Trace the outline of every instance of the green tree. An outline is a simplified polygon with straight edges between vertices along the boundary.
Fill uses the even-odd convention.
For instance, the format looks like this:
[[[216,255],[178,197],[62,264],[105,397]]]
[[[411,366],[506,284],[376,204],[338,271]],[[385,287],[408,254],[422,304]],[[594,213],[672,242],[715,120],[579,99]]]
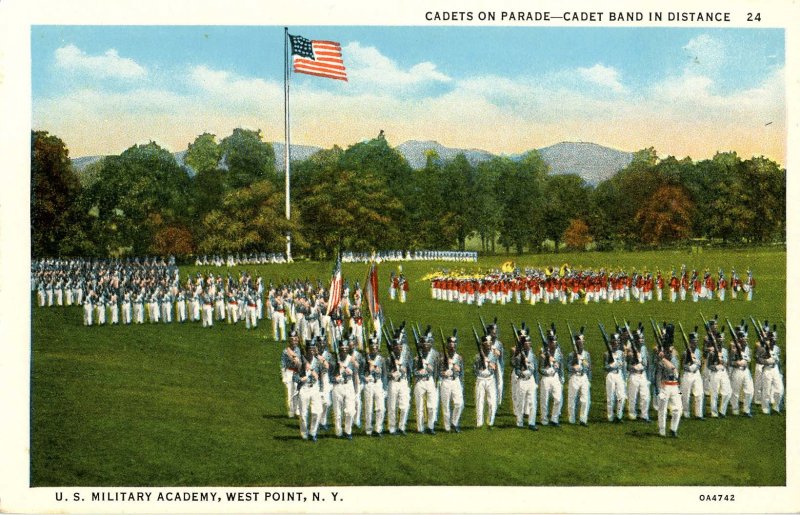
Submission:
[[[543,238],[542,227],[542,212],[539,206],[542,199],[542,184],[548,168],[537,151],[531,151],[518,162],[505,158],[494,158],[490,166],[497,170],[496,197],[500,205],[499,243],[509,252],[511,247],[515,247],[518,254],[522,253],[525,246],[539,247]]]
[[[542,207],[542,226],[546,237],[554,242],[555,252],[557,253],[565,233],[574,217],[585,217],[589,196],[588,187],[580,176],[572,174],[565,175],[554,175],[548,176],[544,184],[544,197]]]
[[[194,169],[198,174],[218,169],[220,160],[222,156],[222,148],[216,141],[216,135],[208,133],[204,133],[196,137],[194,142],[189,144],[187,152],[184,159],[185,163]]]
[[[32,255],[36,257],[56,256],[61,254],[60,246],[62,241],[69,236],[72,231],[81,227],[81,214],[76,203],[81,192],[81,186],[77,176],[73,171],[67,147],[61,139],[44,131],[33,131],[31,135],[31,177],[30,200],[31,240]]]
[[[302,236],[297,232],[295,224],[286,220],[282,213],[284,202],[284,196],[271,182],[263,180],[225,194],[220,208],[210,211],[203,219],[203,238],[197,246],[201,253],[221,253],[267,251],[281,251],[285,242],[285,235],[288,230],[293,230],[293,238],[302,246]]]
[[[222,157],[223,167],[227,170],[225,174],[226,185],[228,189],[235,189],[245,187],[257,181],[266,179],[274,182],[278,181],[275,169],[275,153],[271,144],[263,141],[261,131],[236,128],[231,135],[221,141],[219,147]]]
[[[165,225],[188,222],[190,181],[185,169],[178,165],[173,155],[153,142],[143,145],[135,145],[118,156],[110,156],[105,159],[97,180],[87,191],[87,204],[96,215],[106,252],[112,255],[128,253],[143,255],[152,247],[154,233]]]

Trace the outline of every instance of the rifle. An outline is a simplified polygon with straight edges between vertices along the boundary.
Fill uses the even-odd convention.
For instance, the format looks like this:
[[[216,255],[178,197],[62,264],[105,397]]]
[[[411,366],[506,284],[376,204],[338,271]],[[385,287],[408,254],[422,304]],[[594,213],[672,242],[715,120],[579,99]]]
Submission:
[[[513,322],[511,324],[513,333],[515,336],[515,348],[516,352],[519,357],[520,362],[519,369],[527,369],[527,360],[524,349],[524,344],[520,335]],[[524,321],[523,326],[524,328]]]
[[[392,373],[398,370],[397,364],[395,358],[393,350],[392,340],[390,339],[388,334],[386,333],[386,329],[382,327],[382,332],[383,330],[384,337],[387,341],[387,345],[392,368]]]
[[[628,330],[629,338],[631,345],[631,349],[633,353],[634,365],[641,363],[640,349],[638,345],[634,340],[628,324],[627,320],[624,320],[625,325]],[[643,335],[643,327],[640,321],[638,329],[641,335]]]
[[[726,321],[732,336],[732,341],[735,347],[736,353],[734,357],[733,361],[740,361],[742,358],[742,350],[739,344],[738,340],[738,336],[734,330],[728,318],[726,318]]]
[[[571,328],[571,326],[568,321],[567,324],[570,335],[570,339],[572,343],[573,349],[575,353],[576,359],[580,359],[578,357],[579,353],[577,348],[576,341],[574,334]]]
[[[488,334],[487,327],[482,315],[479,315],[479,317],[483,331],[484,331],[484,335]]]
[[[598,325],[601,332],[602,337],[608,352],[608,363],[610,364],[614,362],[614,358],[613,351],[610,344],[609,338],[605,329],[602,323],[598,321]]]
[[[550,354],[548,341],[544,334],[541,324],[537,322],[538,327],[542,341],[543,347],[542,352],[543,356],[543,360],[546,366],[550,366],[550,358],[551,358]]]
[[[449,359],[447,345],[447,341],[445,337],[442,329],[440,327],[440,333],[443,347],[443,361],[444,369],[448,369],[449,367]]]
[[[751,314],[750,319],[756,329],[757,335],[761,344],[764,349],[766,353],[766,359],[771,357],[770,347],[768,335],[762,330],[763,325],[759,324]],[[767,328],[769,325],[767,322]]]
[[[479,354],[480,360],[481,366],[480,364],[482,370],[485,370],[486,366],[486,357],[484,353],[482,348],[480,338],[473,324],[472,328]]]
[[[661,350],[663,346],[662,337],[660,332],[657,327],[657,325],[654,320],[650,317],[651,326],[653,330],[655,339],[656,341],[657,350],[659,351]]]
[[[679,325],[685,345],[687,359],[689,359],[693,365],[695,362],[695,355],[691,352],[688,339],[684,329],[681,322],[679,320]]]

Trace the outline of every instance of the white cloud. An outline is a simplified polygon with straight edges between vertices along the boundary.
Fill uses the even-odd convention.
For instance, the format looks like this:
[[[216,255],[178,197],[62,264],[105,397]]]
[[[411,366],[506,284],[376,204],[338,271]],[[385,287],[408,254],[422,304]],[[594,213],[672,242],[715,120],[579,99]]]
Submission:
[[[625,87],[621,83],[619,79],[619,72],[615,69],[598,63],[590,68],[578,68],[577,72],[584,80],[607,88],[617,93],[621,93],[625,91]]]
[[[720,69],[724,63],[726,55],[725,49],[723,43],[706,34],[702,34],[691,39],[682,49],[687,53],[688,59],[686,70],[695,73],[704,73],[708,74],[713,73]]]
[[[56,65],[60,68],[73,72],[86,73],[97,78],[109,78],[132,79],[144,78],[147,74],[147,70],[132,59],[120,57],[116,49],[109,49],[103,55],[90,56],[73,44],[62,47],[58,48],[55,52]]]
[[[363,46],[358,42],[353,42],[343,47],[343,56],[351,84],[357,84],[361,87],[377,84],[381,86],[396,89],[406,89],[432,83],[446,83],[451,81],[450,77],[438,70],[435,64],[427,61],[416,64],[407,69],[403,69],[394,61],[384,55],[374,47]]]

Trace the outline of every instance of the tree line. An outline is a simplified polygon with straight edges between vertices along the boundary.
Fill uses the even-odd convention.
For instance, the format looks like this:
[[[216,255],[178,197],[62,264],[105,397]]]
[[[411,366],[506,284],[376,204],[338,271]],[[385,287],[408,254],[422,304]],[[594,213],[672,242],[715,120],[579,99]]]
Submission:
[[[224,139],[204,132],[191,143],[183,161],[195,172],[192,176],[171,153],[153,142],[132,146],[119,155],[103,157],[76,174],[65,142],[44,131],[31,132],[31,233],[33,257],[63,256],[107,257],[114,256],[222,254],[284,251],[286,231],[292,232],[293,252],[317,259],[330,258],[339,248],[365,252],[374,249],[465,249],[468,240],[479,239],[482,252],[536,252],[552,249],[634,249],[685,244],[696,238],[727,244],[762,244],[786,241],[786,169],[763,156],[743,160],[734,152],[717,153],[712,159],[695,162],[690,159],[658,158],[655,148],[637,151],[629,165],[594,188],[577,175],[552,175],[539,153],[532,150],[517,160],[500,156],[473,166],[462,154],[448,161],[429,151],[424,169],[416,170],[381,136],[343,149],[337,146],[317,152],[305,160],[292,162],[291,221],[284,218],[284,175],[275,168],[275,151],[259,131],[237,128]]]

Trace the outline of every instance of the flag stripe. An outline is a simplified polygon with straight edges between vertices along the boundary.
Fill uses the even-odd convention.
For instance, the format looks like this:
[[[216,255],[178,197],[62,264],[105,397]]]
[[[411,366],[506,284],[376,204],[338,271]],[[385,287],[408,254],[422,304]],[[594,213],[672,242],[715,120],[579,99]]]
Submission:
[[[293,46],[292,52],[293,62],[293,69],[295,73],[302,73],[321,77],[347,81],[347,75],[341,52],[341,46],[338,42],[319,40],[308,40],[299,36],[291,36],[293,45],[297,42],[297,47]]]

